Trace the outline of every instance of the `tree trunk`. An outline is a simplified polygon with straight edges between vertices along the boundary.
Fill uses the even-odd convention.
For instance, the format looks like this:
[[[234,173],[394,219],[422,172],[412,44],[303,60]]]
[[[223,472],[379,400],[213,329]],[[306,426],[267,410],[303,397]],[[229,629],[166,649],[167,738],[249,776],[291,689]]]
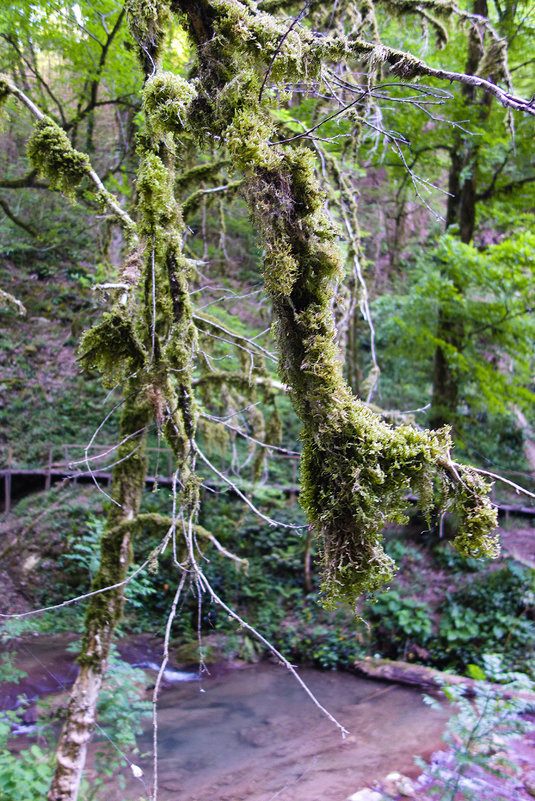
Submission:
[[[48,795],[48,801],[76,801],[86,758],[87,748],[95,726],[98,696],[106,672],[111,642],[124,605],[124,585],[92,596],[86,615],[85,632],[79,657],[80,671],[72,690],[65,724],[58,743],[56,768]],[[132,533],[129,527],[122,524],[132,521],[137,515],[146,476],[146,461],[143,454],[146,436],[145,431],[151,417],[149,404],[139,400],[139,387],[133,387],[133,380],[128,388],[120,430],[120,442],[113,474],[113,503],[108,515],[107,526],[101,542],[101,562],[91,590],[100,590],[124,581],[132,558]]]
[[[147,471],[144,450],[148,425],[154,421],[163,432],[176,458],[183,488],[183,510],[195,513],[198,500],[198,486],[190,464],[195,428],[195,409],[191,396],[191,365],[195,342],[187,280],[188,268],[182,253],[182,217],[173,195],[176,152],[169,137],[152,127],[150,113],[145,106],[147,129],[143,146],[139,145],[140,164],[136,181],[138,200],[136,229],[142,244],[128,254],[122,271],[133,296],[126,308],[119,303],[107,317],[84,336],[82,348],[89,363],[97,365],[111,384],[116,383],[121,367],[130,377],[125,384],[119,443],[113,475],[112,503],[101,543],[101,562],[92,587],[95,591],[113,588],[92,596],[86,616],[82,648],[79,658],[80,672],[72,691],[65,724],[58,745],[56,767],[47,801],[76,801],[89,742],[96,722],[98,695],[106,672],[111,641],[122,615],[124,602],[124,581],[131,563],[134,522],[138,514]],[[129,21],[146,81],[160,72],[159,51],[165,34],[168,10],[164,3],[155,5],[145,17],[133,3],[129,6]],[[179,375],[179,380],[170,380],[171,371]]]

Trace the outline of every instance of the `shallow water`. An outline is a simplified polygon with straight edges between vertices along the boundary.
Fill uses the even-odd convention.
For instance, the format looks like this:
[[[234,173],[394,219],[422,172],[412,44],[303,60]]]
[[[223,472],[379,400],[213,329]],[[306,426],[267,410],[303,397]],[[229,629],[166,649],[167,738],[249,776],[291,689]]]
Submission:
[[[341,801],[361,787],[396,769],[416,775],[413,759],[414,754],[428,755],[439,746],[445,718],[422,703],[419,691],[358,678],[348,674],[304,669],[299,673],[320,701],[351,733],[345,740],[338,731],[313,704],[286,669],[273,664],[261,663],[195,683],[166,688],[162,693],[159,706],[159,798],[163,801],[242,801],[337,801]],[[153,731],[149,725],[139,743],[142,752],[151,748]],[[150,784],[151,767],[148,760],[139,760],[146,772],[145,779]]]
[[[171,670],[160,694],[158,723],[159,735],[159,801],[344,801],[353,792],[396,769],[415,777],[414,754],[428,756],[439,747],[445,717],[423,704],[420,691],[340,673],[305,669],[298,671],[321,703],[351,732],[345,740],[333,724],[314,705],[289,672],[279,665],[266,662],[255,665],[213,670],[213,675],[194,681],[192,673]],[[65,653],[67,638],[63,635],[27,641],[19,653],[18,664],[30,673],[23,686],[29,696],[47,694],[75,677],[74,656]],[[125,766],[126,789],[115,794],[110,787],[109,800],[148,798],[152,777],[152,726],[148,720],[138,744],[141,756],[131,757],[145,771],[142,780],[136,780]],[[157,663],[147,644],[128,641],[120,648],[131,663]],[[14,688],[3,687],[1,695],[5,705],[13,699]],[[147,671],[147,685],[155,682],[154,664]]]

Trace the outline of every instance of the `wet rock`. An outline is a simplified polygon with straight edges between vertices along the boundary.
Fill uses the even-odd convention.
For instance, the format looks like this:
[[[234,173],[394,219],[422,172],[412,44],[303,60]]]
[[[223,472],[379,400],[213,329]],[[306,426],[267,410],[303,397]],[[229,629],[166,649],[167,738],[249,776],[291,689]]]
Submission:
[[[415,797],[415,789],[413,783],[410,778],[398,772],[391,772],[386,777],[382,784],[385,792],[391,796],[401,795],[402,797],[411,798]]]
[[[530,771],[524,778],[524,787],[528,794],[535,798],[535,771]]]
[[[211,635],[203,637],[202,646],[203,663],[209,665],[222,661],[225,657],[224,648],[224,637],[217,635]],[[193,665],[198,666],[200,661],[198,640],[179,644],[174,650],[174,657],[178,664],[183,665]]]
[[[363,788],[350,796],[347,801],[384,801],[384,796],[379,792],[373,790],[369,788]]]

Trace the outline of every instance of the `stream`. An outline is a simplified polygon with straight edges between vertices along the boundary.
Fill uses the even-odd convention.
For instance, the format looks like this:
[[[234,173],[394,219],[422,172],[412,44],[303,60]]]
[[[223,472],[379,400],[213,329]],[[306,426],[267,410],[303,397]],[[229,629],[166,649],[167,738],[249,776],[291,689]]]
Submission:
[[[414,754],[426,757],[440,746],[445,717],[422,703],[420,691],[342,673],[303,669],[298,672],[322,704],[351,732],[346,739],[309,699],[287,669],[268,662],[253,665],[219,666],[201,680],[187,673],[169,676],[160,694],[158,723],[159,735],[159,801],[330,801],[344,801],[353,792],[395,770],[415,777]],[[72,656],[65,653],[65,635],[33,640],[23,645],[17,664],[28,672],[28,677],[20,687],[30,696],[45,694],[73,680]],[[137,746],[143,756],[133,759],[145,771],[142,780],[134,779],[129,767],[125,767],[126,788],[109,800],[147,797],[152,775],[152,724],[147,720]],[[140,658],[139,646],[125,647],[122,652],[131,662],[154,661],[147,652]],[[2,695],[4,709],[15,690],[4,684]],[[147,671],[147,685],[154,682],[155,671]]]

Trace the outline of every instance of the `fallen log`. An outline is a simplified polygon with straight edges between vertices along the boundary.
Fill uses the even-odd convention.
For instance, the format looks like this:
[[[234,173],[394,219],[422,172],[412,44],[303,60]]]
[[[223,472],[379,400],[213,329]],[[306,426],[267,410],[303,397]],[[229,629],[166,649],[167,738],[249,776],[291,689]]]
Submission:
[[[469,678],[448,673],[429,667],[421,665],[375,657],[366,657],[353,662],[353,669],[356,673],[370,678],[419,687],[427,692],[432,691],[438,692],[441,684],[461,685],[465,687],[467,694],[474,694],[473,689],[475,681]]]
[[[441,685],[460,686],[464,688],[464,694],[469,697],[476,696],[476,688],[481,682],[471,678],[441,671],[431,667],[399,661],[376,657],[367,657],[353,661],[352,672],[378,680],[418,687],[427,692],[437,694],[441,693]],[[505,698],[520,698],[535,706],[535,693],[523,691],[506,691],[507,685],[484,682]]]

